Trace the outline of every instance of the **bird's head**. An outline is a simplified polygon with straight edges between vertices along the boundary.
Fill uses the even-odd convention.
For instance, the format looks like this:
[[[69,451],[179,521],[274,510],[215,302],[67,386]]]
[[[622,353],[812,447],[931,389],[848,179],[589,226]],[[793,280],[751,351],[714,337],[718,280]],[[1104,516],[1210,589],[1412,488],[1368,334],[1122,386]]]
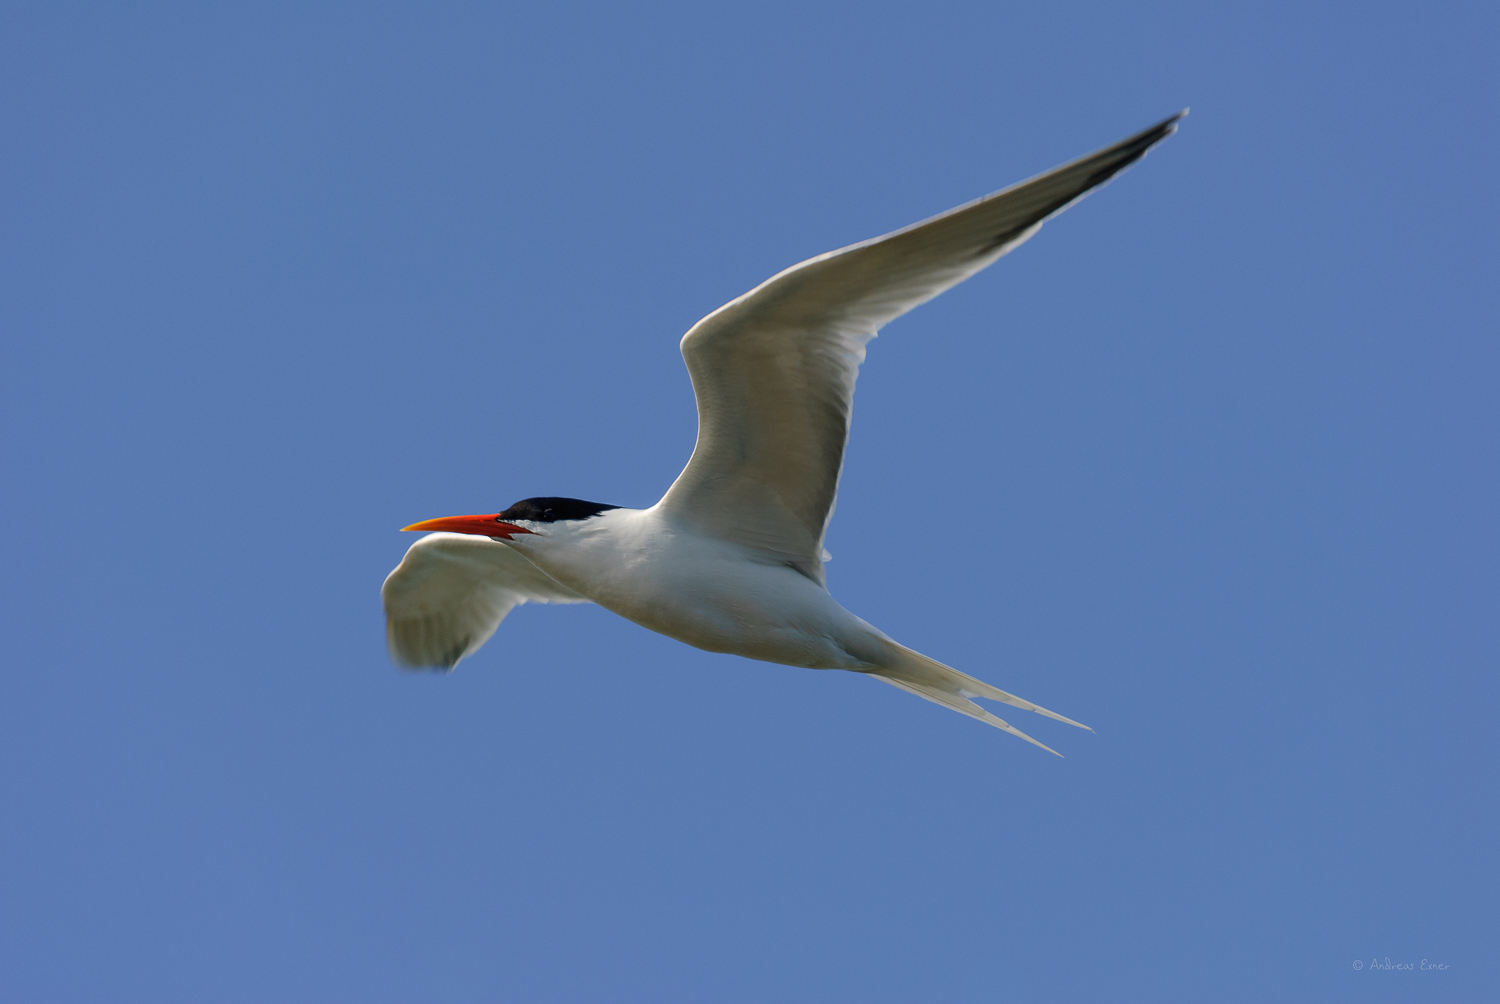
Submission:
[[[537,497],[520,501],[496,514],[456,516],[428,520],[404,527],[405,531],[442,531],[487,536],[497,540],[509,540],[520,534],[546,535],[550,525],[587,519],[618,506],[560,497]]]

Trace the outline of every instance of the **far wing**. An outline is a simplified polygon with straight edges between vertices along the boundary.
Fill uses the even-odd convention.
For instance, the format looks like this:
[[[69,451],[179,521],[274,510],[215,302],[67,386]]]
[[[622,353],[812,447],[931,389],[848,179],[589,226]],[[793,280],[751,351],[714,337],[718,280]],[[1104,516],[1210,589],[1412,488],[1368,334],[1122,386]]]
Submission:
[[[513,607],[526,602],[555,603],[580,603],[589,601],[551,578],[524,557],[503,544],[474,534],[433,533],[414,543],[383,585],[382,597],[387,617],[387,637],[392,658],[402,667],[450,670],[463,658],[480,649]]]
[[[823,583],[822,543],[833,506],[848,432],[856,377],[868,341],[885,324],[986,267],[1034,234],[1041,223],[1143,156],[1150,147],[1172,133],[1184,112],[1113,146],[902,230],[805,261],[779,274],[701,320],[683,338],[681,348],[693,382],[699,417],[698,439],[690,462],[659,504],[662,509],[696,525],[700,531],[755,548]]]

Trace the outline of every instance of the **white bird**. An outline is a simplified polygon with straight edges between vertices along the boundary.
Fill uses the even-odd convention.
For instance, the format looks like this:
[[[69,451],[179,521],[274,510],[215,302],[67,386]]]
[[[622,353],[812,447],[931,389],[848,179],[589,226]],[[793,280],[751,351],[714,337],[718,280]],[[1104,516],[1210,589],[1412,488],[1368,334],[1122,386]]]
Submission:
[[[687,466],[660,501],[644,511],[553,496],[529,498],[498,513],[427,520],[404,529],[434,532],[415,543],[383,585],[389,647],[398,665],[448,670],[484,645],[510,610],[521,603],[595,603],[643,626],[704,650],[795,666],[864,673],[1054,751],[975,704],[971,697],[998,701],[1083,728],[1081,724],[996,688],[901,645],[836,602],[826,588],[823,547],[847,441],[856,376],[868,343],[883,325],[988,266],[1035,234],[1042,223],[1127,167],[1175,130],[1185,111],[1111,147],[901,230],[809,259],[774,276],[696,323],[680,342],[696,396],[699,424],[696,445]]]

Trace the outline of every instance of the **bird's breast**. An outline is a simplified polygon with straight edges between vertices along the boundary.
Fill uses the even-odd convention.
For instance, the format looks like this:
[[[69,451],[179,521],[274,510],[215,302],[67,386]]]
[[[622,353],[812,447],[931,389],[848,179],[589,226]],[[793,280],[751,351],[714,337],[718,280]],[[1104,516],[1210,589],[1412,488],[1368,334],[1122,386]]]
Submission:
[[[617,520],[615,526],[600,526],[569,541],[537,541],[528,548],[528,556],[548,574],[607,609],[638,624],[698,648],[798,666],[852,669],[867,667],[846,642],[868,626],[838,605],[827,591],[791,567],[734,544],[672,528]]]

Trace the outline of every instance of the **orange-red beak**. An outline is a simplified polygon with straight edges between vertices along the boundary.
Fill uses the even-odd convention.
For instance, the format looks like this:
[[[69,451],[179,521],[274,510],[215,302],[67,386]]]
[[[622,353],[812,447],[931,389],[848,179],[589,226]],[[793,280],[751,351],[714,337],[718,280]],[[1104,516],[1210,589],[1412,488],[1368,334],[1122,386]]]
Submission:
[[[425,532],[442,531],[497,537],[508,539],[517,534],[529,534],[534,532],[499,519],[499,514],[471,515],[441,518],[424,521],[402,528],[405,531],[421,531]]]

